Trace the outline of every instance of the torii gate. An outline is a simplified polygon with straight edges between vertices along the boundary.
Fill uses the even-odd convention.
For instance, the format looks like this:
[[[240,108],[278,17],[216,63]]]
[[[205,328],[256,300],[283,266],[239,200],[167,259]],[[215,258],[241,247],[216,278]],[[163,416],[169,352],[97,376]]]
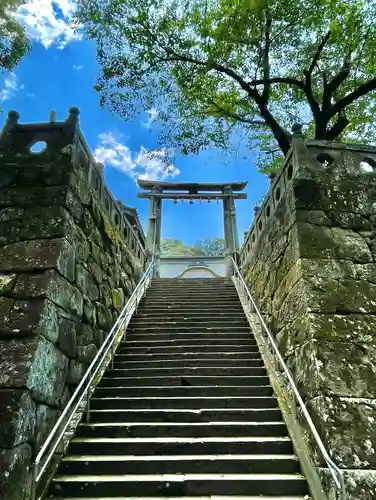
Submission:
[[[142,192],[137,194],[138,198],[150,198],[150,206],[147,235],[147,251],[150,256],[154,256],[155,262],[155,277],[159,276],[161,248],[162,201],[166,199],[175,200],[181,200],[188,199],[192,204],[194,200],[222,200],[223,206],[225,246],[225,257],[231,256],[236,258],[236,254],[239,248],[239,241],[236,216],[235,199],[247,199],[247,193],[238,193],[246,187],[247,182],[225,183],[180,183],[151,181],[138,179],[138,185],[145,190],[150,190],[146,193]]]

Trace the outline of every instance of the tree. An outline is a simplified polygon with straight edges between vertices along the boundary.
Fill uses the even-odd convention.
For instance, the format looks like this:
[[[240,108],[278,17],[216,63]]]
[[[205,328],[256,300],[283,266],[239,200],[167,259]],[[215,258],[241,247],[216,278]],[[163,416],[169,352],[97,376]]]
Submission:
[[[172,257],[179,256],[191,256],[202,255],[200,249],[194,247],[186,246],[183,241],[175,238],[168,238],[162,240],[161,245],[162,256],[166,257],[168,256]]]
[[[25,29],[20,25],[16,19],[15,14],[17,9],[23,2],[19,0],[1,0],[2,3],[0,11],[0,70],[5,70],[9,71],[15,68],[23,57],[30,51],[30,45],[26,35]]]
[[[194,246],[197,250],[201,252],[201,255],[208,256],[223,256],[225,249],[225,242],[223,238],[214,237],[211,237],[198,241]]]
[[[179,148],[183,154],[196,153],[202,148],[215,147],[234,151],[234,137],[247,137],[249,147],[274,153],[275,158],[271,162],[264,153],[259,156],[259,168],[274,168],[291,146],[291,127],[295,121],[303,124],[308,137],[327,140],[344,139],[369,142],[375,140],[376,126],[373,118],[376,108],[374,101],[376,85],[376,0],[186,0],[82,0],[78,18],[85,24],[87,36],[97,41],[97,52],[101,70],[96,87],[101,95],[100,102],[126,118],[151,109],[158,110],[158,118],[163,124],[160,140],[166,145]]]

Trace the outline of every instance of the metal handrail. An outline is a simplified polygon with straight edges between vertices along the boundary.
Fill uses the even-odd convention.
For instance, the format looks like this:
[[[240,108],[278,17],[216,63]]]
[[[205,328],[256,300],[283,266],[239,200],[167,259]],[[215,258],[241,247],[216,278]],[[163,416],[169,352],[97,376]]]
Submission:
[[[313,422],[306,406],[298,390],[291,373],[284,361],[282,356],[269,329],[266,324],[246,283],[233,257],[231,257],[232,264],[234,271],[234,276],[235,280],[237,275],[241,283],[264,330],[265,331],[279,363],[287,378],[291,389],[294,395],[295,399],[299,404],[317,446],[333,477],[336,486],[339,491],[341,500],[345,500],[345,483],[343,470],[338,467],[330,457]]]
[[[104,364],[106,360],[112,363],[115,352],[116,345],[116,341],[120,339],[119,332],[125,337],[126,328],[132,316],[151,281],[154,269],[154,260],[152,260],[127,302],[96,355],[59,418],[48,436],[44,444],[40,450],[33,464],[32,500],[34,500],[39,482],[49,465],[58,447],[60,446],[69,425],[76,414],[85,396],[87,396],[86,406],[87,410],[87,418],[90,418],[90,393],[94,379]],[[106,358],[110,353],[110,359]],[[47,454],[47,458],[43,459]]]

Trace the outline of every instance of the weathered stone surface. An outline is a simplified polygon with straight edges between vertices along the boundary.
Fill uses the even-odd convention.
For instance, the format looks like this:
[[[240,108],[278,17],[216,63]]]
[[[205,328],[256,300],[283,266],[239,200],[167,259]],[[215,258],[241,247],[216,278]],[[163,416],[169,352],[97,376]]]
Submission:
[[[340,312],[349,313],[376,313],[376,285],[368,282],[356,280],[340,280],[338,288],[338,305],[337,307]]]
[[[302,258],[321,258],[326,259],[334,257],[334,244],[331,229],[324,226],[321,226],[300,222],[297,227],[298,231],[300,256]]]
[[[35,404],[32,400],[29,391],[17,389],[11,389],[7,390],[0,390],[0,414],[1,418],[0,435],[0,447],[11,448],[32,439],[34,434],[35,422]]]
[[[38,404],[36,411],[36,427],[37,431],[36,436],[36,450],[40,451],[39,450],[43,445],[54,425],[58,419],[60,414],[60,410],[46,406],[48,405]]]
[[[337,465],[342,468],[365,469],[376,468],[376,457],[374,436],[376,432],[376,400],[331,396],[319,396],[309,402],[309,409],[319,432],[326,445],[330,455],[335,458]]]
[[[64,386],[64,382],[66,377],[68,361],[66,357],[51,344],[42,337],[25,340],[4,340],[0,341],[0,388],[20,388],[27,387],[31,392],[34,399],[40,402],[55,406],[58,405]]]
[[[113,307],[118,311],[122,310],[124,306],[125,301],[124,294],[123,290],[120,288],[116,289],[112,289],[112,295]]]
[[[312,340],[319,342],[351,342],[355,340],[358,343],[372,345],[376,343],[376,316],[367,316],[363,314],[355,314],[341,315],[335,314],[331,315],[316,313],[307,313],[306,315],[298,316],[286,327],[279,331],[277,338],[281,352],[286,356],[292,355],[295,349]]]
[[[346,500],[370,500],[376,497],[376,472],[372,470],[344,470],[346,494]],[[329,500],[339,500],[338,491],[331,474],[329,470],[324,468],[319,470],[320,477],[325,491],[327,494]]]
[[[67,379],[67,383],[70,385],[77,385],[79,384],[89,365],[88,363],[84,363],[76,360],[70,360],[69,365],[69,367]]]
[[[92,300],[97,300],[99,296],[99,292],[98,288],[89,272],[81,265],[77,265],[77,284],[84,296]]]
[[[110,329],[112,325],[112,319],[109,313],[107,308],[101,303],[97,303],[97,307],[96,311],[97,321],[99,328],[105,329]]]
[[[64,239],[47,240],[35,240],[12,244],[0,248],[0,271],[7,272],[13,271],[20,272],[56,268],[59,272],[69,280],[73,281],[75,277],[75,265],[74,252],[72,246]]]
[[[96,311],[95,304],[89,300],[88,299],[84,299],[83,310],[83,317],[85,321],[93,325],[95,325],[96,321]]]
[[[334,253],[337,258],[350,260],[354,262],[372,262],[372,254],[365,240],[360,235],[353,231],[348,229],[333,227],[331,230],[333,239],[334,249]]]
[[[81,346],[82,345],[86,345],[91,343],[94,339],[94,335],[93,328],[89,325],[85,324],[81,324],[78,335],[77,336],[77,344]]]
[[[25,335],[43,335],[45,338],[55,344],[58,338],[58,319],[56,309],[53,303],[46,299],[36,299],[29,301],[14,301],[12,308],[9,314],[2,317],[3,321],[0,324],[0,335],[19,337]]]
[[[75,358],[77,350],[77,332],[76,334],[77,327],[77,323],[74,321],[63,317],[59,319],[59,342],[58,346],[60,351],[61,351],[69,358]]]
[[[369,263],[365,264],[356,264],[355,266],[356,274],[355,278],[362,281],[366,281],[371,283],[376,284],[376,263]]]
[[[10,294],[15,284],[17,279],[17,275],[15,274],[0,274],[0,295],[9,294]]]
[[[94,344],[87,344],[89,345],[82,346],[78,346],[77,349],[77,360],[82,362],[85,363],[90,364],[94,358],[97,353],[98,349],[97,348]]]
[[[30,446],[26,444],[23,444],[10,450],[4,450],[0,452],[0,498],[6,500],[29,500],[30,496],[31,480],[31,476],[30,471],[32,451]]]
[[[311,340],[295,350],[293,355],[288,358],[288,363],[294,374],[302,394],[312,397],[319,395],[334,395],[346,397],[373,398],[376,381],[376,348],[367,344],[354,344],[350,342],[319,342]]]
[[[368,218],[361,214],[348,212],[329,212],[327,217],[331,220],[329,225],[334,226],[338,226],[344,229],[351,229],[355,231],[372,229],[372,224]]]
[[[11,221],[12,221],[23,218],[25,211],[23,208],[12,207],[8,207],[0,210],[0,223]]]
[[[103,281],[103,272],[100,266],[91,258],[90,258],[87,265],[90,273],[94,279],[94,280],[99,286]]]
[[[59,276],[56,272],[51,270],[41,274],[33,275],[27,274],[21,275],[18,279],[14,290],[14,294],[19,297],[23,297],[27,298],[34,297],[45,297],[49,299],[53,302],[67,311],[80,316],[82,315],[83,305],[83,297],[79,290],[63,278]]]
[[[324,211],[320,210],[297,210],[295,214],[296,214],[296,221],[305,222],[316,225],[330,226],[330,219]]]

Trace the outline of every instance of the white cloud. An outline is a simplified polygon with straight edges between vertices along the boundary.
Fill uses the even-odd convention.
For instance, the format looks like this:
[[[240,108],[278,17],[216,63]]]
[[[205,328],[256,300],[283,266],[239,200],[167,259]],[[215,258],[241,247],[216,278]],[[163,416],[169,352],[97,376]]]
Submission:
[[[3,102],[9,99],[15,95],[17,91],[24,89],[24,85],[20,85],[18,82],[17,76],[13,73],[9,73],[4,79],[2,87],[0,90],[0,101]]]
[[[155,108],[151,108],[151,109],[147,111],[148,115],[148,119],[147,122],[141,122],[143,126],[150,129],[151,128],[151,124],[157,120],[159,116],[159,111]]]
[[[104,133],[99,135],[99,145],[95,148],[94,153],[95,158],[100,162],[118,169],[133,179],[161,180],[169,177],[173,178],[180,174],[179,169],[174,166],[169,159],[169,151],[166,149],[146,150],[142,145],[139,152],[133,155],[129,148],[120,142],[110,133]]]
[[[71,42],[82,38],[82,33],[77,32],[73,23],[73,19],[76,9],[76,2],[72,0],[30,0],[19,7],[17,14],[17,18],[21,24],[25,26],[29,36],[43,44],[47,48],[54,44],[61,49]]]
[[[83,65],[73,65],[73,69],[78,70],[78,71],[83,69]]]

